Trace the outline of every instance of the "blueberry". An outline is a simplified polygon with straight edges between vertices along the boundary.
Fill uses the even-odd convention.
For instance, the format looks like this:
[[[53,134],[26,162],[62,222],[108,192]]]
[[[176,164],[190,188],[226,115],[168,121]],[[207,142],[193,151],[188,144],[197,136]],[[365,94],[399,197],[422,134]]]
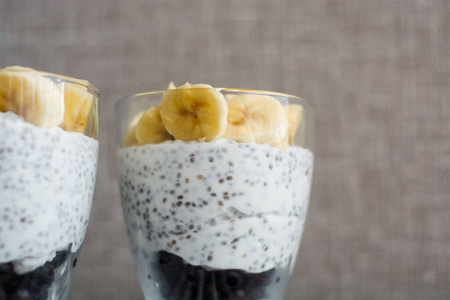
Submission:
[[[25,276],[23,281],[18,292],[21,291],[25,291],[31,295],[30,299],[35,300],[46,300],[48,295],[48,293],[47,288],[40,285],[35,280],[34,282],[32,276],[34,275],[30,274]]]
[[[205,274],[205,281],[203,289],[203,299],[219,299],[219,295],[217,291],[217,286],[216,284],[214,271],[207,271]]]
[[[179,281],[175,286],[173,290],[169,299],[193,299],[200,300],[204,298],[202,298],[204,283],[204,276],[205,270],[201,267],[195,267],[187,264]]]
[[[52,263],[48,262],[47,261],[44,265],[36,269],[33,273],[33,281],[38,285],[42,287],[48,288],[53,282],[55,278],[55,276],[54,267]]]
[[[51,286],[55,278],[55,268],[53,263],[47,262],[42,266],[28,273],[21,275],[15,273],[13,264],[11,263],[4,263],[0,264],[0,300],[26,299],[37,300],[44,300],[48,298],[48,293],[47,289]],[[67,251],[59,251],[53,260],[55,263],[60,265],[62,261],[66,260],[67,256]]]
[[[9,282],[14,275],[14,271],[12,263],[3,263],[1,264],[0,265],[0,288],[3,288],[3,285]]]
[[[48,290],[45,288],[40,287],[33,284],[29,286],[29,291],[33,296],[33,300],[47,300],[48,296]]]
[[[165,251],[160,251],[158,257],[157,268],[159,269],[161,284],[161,294],[165,299],[172,300],[194,299],[205,300],[234,300],[243,299],[252,300],[263,299],[265,295],[265,287],[269,284],[274,273],[274,269],[269,270],[261,273],[248,273],[242,270],[235,269],[221,270],[209,270],[200,266],[194,266],[187,263],[180,257]]]
[[[24,289],[21,289],[10,295],[5,299],[9,300],[34,300],[31,294],[31,293]]]
[[[56,251],[56,256],[53,258],[52,263],[55,269],[60,267],[66,260],[68,256],[68,251],[58,251],[57,253]]]
[[[159,254],[158,267],[161,273],[165,283],[169,286],[166,287],[171,290],[176,285],[179,280],[186,265],[180,257],[171,254],[165,251],[160,251]]]
[[[250,283],[252,275],[248,274],[243,271],[239,270],[230,269],[230,270],[215,271],[215,276],[217,288],[217,291],[219,295],[218,299],[224,299],[228,300],[235,299],[245,299],[248,295],[248,291],[252,289]]]
[[[44,265],[38,268],[31,272],[24,274],[20,283],[19,289],[11,297],[20,297],[27,293],[31,295],[29,299],[36,300],[43,300],[47,299],[48,295],[48,289],[54,281],[55,275],[53,264],[47,261]],[[9,295],[7,299],[9,300]],[[23,298],[16,298],[21,299]]]
[[[232,288],[240,286],[243,284],[245,277],[245,272],[238,270],[227,270],[229,271],[225,271],[225,279],[226,277],[225,283],[228,288]]]
[[[13,292],[18,288],[22,281],[23,277],[23,276],[19,275],[14,272],[14,268],[12,263],[2,263],[4,264],[0,264],[0,290],[3,290],[5,294],[8,294]]]
[[[238,284],[238,278],[234,277],[227,277],[226,284],[231,287],[232,287]]]

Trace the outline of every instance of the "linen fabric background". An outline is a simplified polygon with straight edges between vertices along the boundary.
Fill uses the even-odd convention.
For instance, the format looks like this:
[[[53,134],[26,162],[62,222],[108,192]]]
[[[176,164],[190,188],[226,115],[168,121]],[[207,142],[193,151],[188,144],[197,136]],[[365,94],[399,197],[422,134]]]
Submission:
[[[313,102],[316,109],[315,173],[310,207],[301,247],[286,299],[450,299],[450,0],[353,0],[333,1],[255,0],[123,1],[115,0],[81,1],[0,0],[0,67],[20,65],[86,79],[100,89],[100,156],[96,190],[87,236],[71,287],[69,300],[143,299],[133,265],[123,222],[115,171],[114,102],[125,95],[163,89],[173,80],[178,86],[187,81],[193,83],[208,83],[214,86],[271,90],[298,95]]]

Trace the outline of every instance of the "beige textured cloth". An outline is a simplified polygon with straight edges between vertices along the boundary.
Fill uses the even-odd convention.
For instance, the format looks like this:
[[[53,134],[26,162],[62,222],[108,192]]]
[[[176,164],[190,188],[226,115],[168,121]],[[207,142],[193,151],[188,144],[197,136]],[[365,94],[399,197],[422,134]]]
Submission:
[[[126,238],[114,170],[114,102],[125,95],[165,88],[171,79],[177,84],[202,82],[217,86],[273,90],[297,95],[314,102],[316,109],[316,163],[311,203],[302,244],[286,299],[450,299],[450,0],[353,0],[335,1],[255,0],[123,1],[115,0],[83,1],[0,0],[0,66],[21,65],[86,79],[101,89],[101,148],[96,192],[86,242],[72,283],[69,300],[142,299]]]

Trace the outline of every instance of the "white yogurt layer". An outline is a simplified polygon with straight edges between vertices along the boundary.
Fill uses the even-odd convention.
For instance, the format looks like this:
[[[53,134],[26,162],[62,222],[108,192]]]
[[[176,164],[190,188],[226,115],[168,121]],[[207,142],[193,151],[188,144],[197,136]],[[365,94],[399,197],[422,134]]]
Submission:
[[[59,128],[44,129],[25,122],[21,117],[9,112],[0,114],[0,263],[13,261],[15,270],[18,274],[28,272],[52,259],[57,251],[65,249],[71,244],[73,253],[79,249],[84,239],[89,217],[95,183],[98,152],[98,142],[80,133],[66,132]]]
[[[222,269],[241,269],[251,272],[260,272],[279,266],[286,266],[290,260],[295,260],[303,229],[309,197],[312,173],[313,156],[310,151],[299,147],[288,147],[286,151],[268,145],[239,143],[223,139],[218,141],[205,143],[176,141],[153,145],[126,148],[120,151],[118,163],[121,193],[125,219],[133,253],[143,259],[149,257],[153,251],[166,250],[181,257],[190,264]]]

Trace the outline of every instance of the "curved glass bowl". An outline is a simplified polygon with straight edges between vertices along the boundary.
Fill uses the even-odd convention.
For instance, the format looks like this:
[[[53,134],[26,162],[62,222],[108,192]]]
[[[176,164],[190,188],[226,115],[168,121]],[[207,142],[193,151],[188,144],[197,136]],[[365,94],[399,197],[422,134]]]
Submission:
[[[11,67],[0,70],[0,208],[3,214],[0,221],[0,299],[31,299],[54,300],[66,299],[72,273],[78,258],[88,224],[96,176],[98,153],[98,90],[87,82],[63,76],[17,67]]]
[[[228,107],[235,96],[248,99],[248,95],[256,97],[252,110],[268,97],[277,100],[286,111],[292,104],[296,111],[294,135],[287,145],[247,142],[238,142],[232,139],[221,138],[207,142],[201,139],[193,141],[170,140],[155,144],[134,144],[125,147],[127,136],[139,122],[142,113],[152,107],[158,107],[164,95],[174,93],[170,90],[140,94],[124,98],[116,104],[118,173],[124,219],[139,280],[146,299],[163,299],[167,300],[192,299],[282,299],[298,252],[309,200],[313,163],[312,143],[313,135],[313,108],[310,103],[294,96],[270,92],[230,89],[217,89],[225,97]],[[257,112],[268,124],[267,128],[279,128],[280,117],[274,110],[262,109]],[[228,126],[230,126],[230,111],[228,111]]]
[[[79,132],[97,140],[98,134],[98,108],[99,92],[97,88],[92,85],[87,81],[50,73],[37,71],[33,69],[13,66],[4,69],[0,69],[0,112],[11,112],[21,117],[27,122],[39,127],[47,128],[58,127],[70,132]]]
[[[292,144],[308,149],[313,151],[314,143],[314,106],[311,102],[295,96],[281,93],[267,91],[243,89],[223,88],[210,88],[218,90],[224,95],[254,95],[269,96],[275,98],[283,107],[293,104],[298,105],[302,107],[302,116],[299,124]],[[123,147],[123,140],[130,127],[136,124],[142,114],[150,107],[157,107],[166,91],[154,91],[152,92],[142,93],[125,97],[119,100],[115,105],[116,117],[116,142],[119,148]]]

